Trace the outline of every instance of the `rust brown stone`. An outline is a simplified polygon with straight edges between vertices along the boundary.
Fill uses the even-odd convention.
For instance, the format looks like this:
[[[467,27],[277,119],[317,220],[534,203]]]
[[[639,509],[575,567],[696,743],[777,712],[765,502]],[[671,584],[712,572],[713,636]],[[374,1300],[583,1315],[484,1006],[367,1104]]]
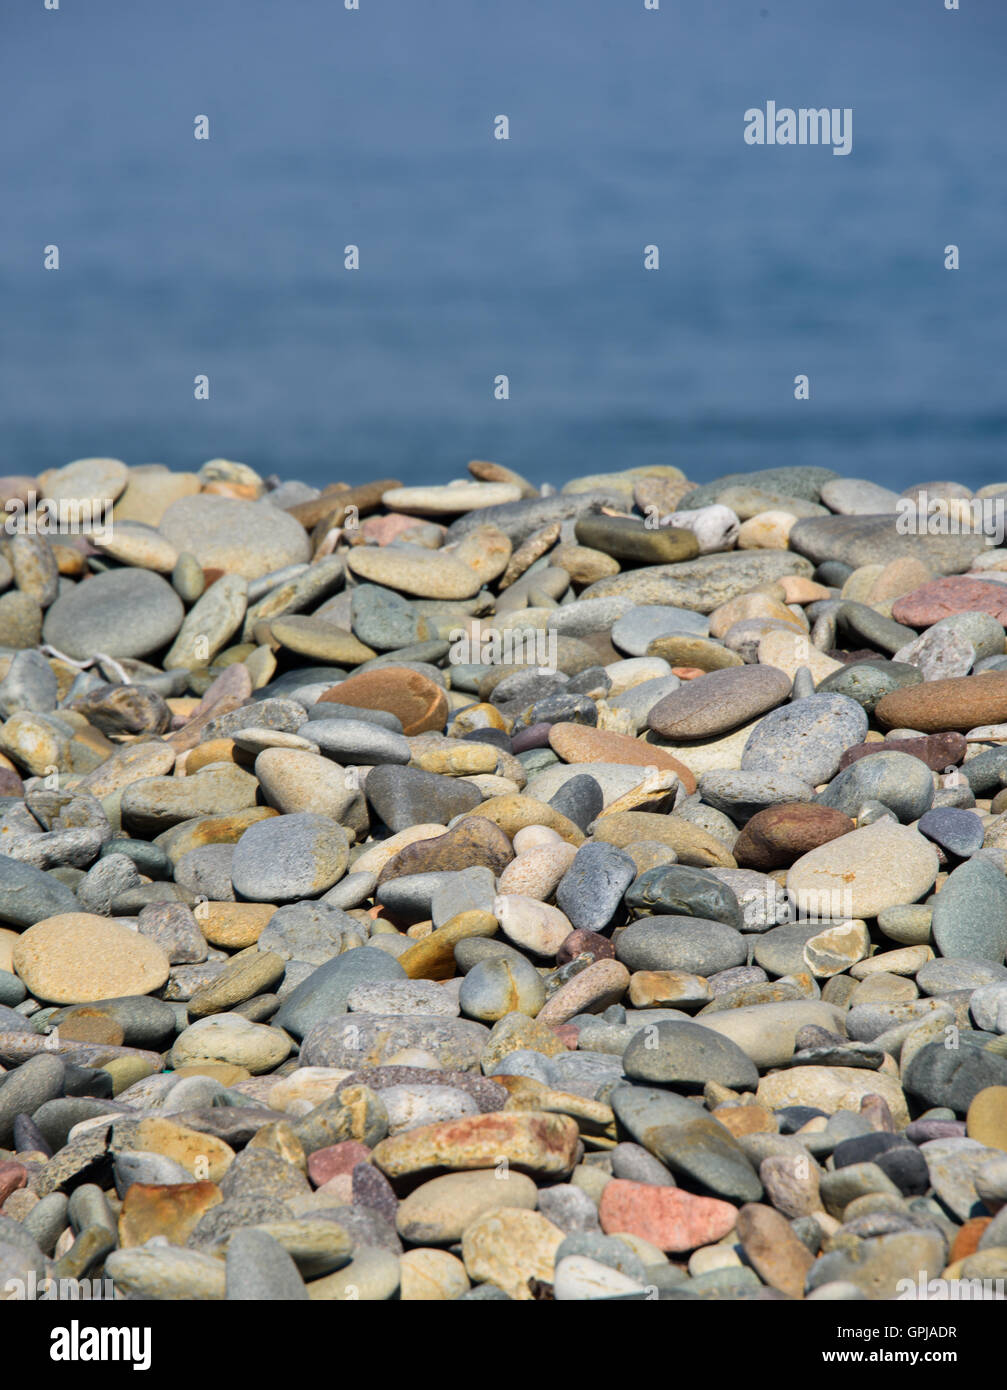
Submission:
[[[854,830],[856,826],[851,818],[836,809],[811,803],[783,803],[765,808],[750,819],[735,842],[733,853],[739,866],[763,871],[788,866],[807,852]],[[881,745],[871,745],[875,750]]]
[[[956,730],[964,733],[978,726],[1007,722],[1007,672],[987,671],[976,675],[931,681],[912,687],[891,691],[879,701],[875,713],[878,722],[886,728],[913,728],[928,733]]]
[[[429,731],[442,731],[446,723],[448,711],[447,697],[443,688],[417,671],[404,667],[387,667],[354,675],[324,693],[319,701],[384,711],[396,715],[401,721],[405,735],[410,736]]]

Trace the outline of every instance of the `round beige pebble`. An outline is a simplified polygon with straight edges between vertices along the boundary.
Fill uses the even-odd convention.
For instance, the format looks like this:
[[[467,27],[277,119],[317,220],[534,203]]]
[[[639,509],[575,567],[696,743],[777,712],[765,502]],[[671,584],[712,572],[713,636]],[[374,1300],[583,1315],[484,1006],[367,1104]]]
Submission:
[[[495,897],[493,912],[505,936],[516,945],[541,956],[554,957],[563,941],[573,929],[569,919],[558,908],[547,905],[529,896],[517,894],[502,894]]]
[[[88,913],[66,913],[47,918],[23,932],[12,952],[14,969],[33,996],[48,1003],[61,1004],[87,1003],[103,999],[152,993],[167,981],[170,967],[168,955],[159,944],[116,921]]]
[[[453,1301],[469,1290],[470,1284],[463,1262],[447,1251],[430,1248],[418,1248],[406,1252],[400,1259],[400,1301]]]
[[[527,896],[544,902],[552,896],[559,882],[570,866],[577,852],[575,847],[557,838],[557,843],[540,845],[520,854],[506,866],[499,880],[499,889],[502,894],[514,894]]]

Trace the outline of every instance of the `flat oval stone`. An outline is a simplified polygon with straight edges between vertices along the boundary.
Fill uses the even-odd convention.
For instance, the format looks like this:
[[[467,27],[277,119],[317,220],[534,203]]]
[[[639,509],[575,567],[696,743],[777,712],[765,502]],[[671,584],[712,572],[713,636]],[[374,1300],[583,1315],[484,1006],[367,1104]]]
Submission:
[[[933,902],[932,930],[935,943],[944,957],[967,957],[1002,965],[1007,948],[1007,882],[1002,871],[989,861],[977,858],[961,865],[951,873]]]
[[[683,608],[668,607],[657,604],[630,608],[613,626],[611,635],[614,646],[636,658],[644,656],[650,643],[657,638],[674,634],[706,637],[709,633],[709,622],[704,616]]]
[[[719,1199],[695,1195],[675,1187],[660,1187],[615,1179],[603,1189],[599,1211],[602,1227],[606,1233],[625,1232],[639,1237],[662,1251],[683,1252],[718,1242],[733,1229],[738,1213],[732,1204]]]
[[[445,1017],[458,1017],[458,1004],[449,991],[432,981],[422,980],[391,980],[356,984],[345,1000],[349,1011],[388,1014],[412,1014],[441,1015]]]
[[[430,635],[429,624],[408,601],[392,591],[375,585],[363,584],[353,589],[351,601],[351,624],[353,632],[363,642],[380,651],[393,651],[427,639]]]
[[[917,902],[935,883],[939,865],[934,846],[915,830],[889,821],[879,821],[856,830],[807,853],[795,862],[787,874],[787,888],[801,912],[820,918],[871,918],[890,906]]]
[[[118,996],[144,995],[158,989],[167,981],[170,967],[167,954],[157,943],[109,919],[85,913],[71,912],[43,920],[23,933],[14,948],[13,961],[15,971],[36,998],[59,1004],[85,1003]]]
[[[735,1043],[760,1070],[790,1065],[797,1048],[797,1039],[803,1028],[814,1027],[842,1037],[844,1028],[842,1011],[820,999],[801,998],[728,1008],[712,1013],[702,1012],[699,1023]]]
[[[171,1063],[176,1069],[195,1064],[224,1062],[243,1067],[253,1074],[269,1072],[285,1060],[291,1049],[290,1038],[279,1029],[252,1022],[237,1013],[218,1013],[213,1016],[199,1019],[178,1035],[171,1052]]]
[[[58,502],[114,503],[127,486],[131,471],[121,460],[111,458],[89,457],[76,460],[60,468],[47,470],[40,475],[39,483],[46,496]]]
[[[20,929],[26,928],[58,914],[73,913],[80,905],[73,891],[50,873],[5,855],[0,855],[0,922],[10,924]]]
[[[768,807],[751,817],[734,843],[733,854],[739,865],[765,872],[790,865],[797,859],[817,848],[853,831],[856,825],[849,815],[830,806],[800,802]]]
[[[345,872],[349,854],[349,841],[345,830],[329,817],[307,813],[298,813],[261,821],[249,827],[235,846],[232,868],[232,879],[236,893],[242,898],[258,902],[282,902],[317,896],[333,886]]]
[[[275,1026],[286,1029],[297,1038],[302,1038],[318,1023],[347,1012],[349,995],[357,985],[406,980],[406,972],[396,959],[382,951],[364,946],[334,957],[309,974],[287,997],[274,1019]],[[360,1065],[359,1058],[353,1065]]]
[[[478,1114],[458,1121],[432,1125],[384,1140],[375,1147],[372,1160],[391,1180],[440,1168],[455,1169],[494,1168],[503,1159],[517,1170],[540,1176],[566,1176],[574,1166],[578,1141],[577,1125],[569,1116],[530,1112]]]
[[[931,534],[927,532],[897,531],[890,514],[879,515],[811,517],[799,520],[790,533],[789,542],[791,548],[819,565],[827,561],[839,561],[854,568],[873,563],[886,564],[897,559],[917,559],[933,573],[948,574],[967,569],[975,558],[986,550],[987,538],[978,533]]]
[[[194,1249],[182,1248],[166,1244],[113,1250],[106,1260],[105,1271],[117,1290],[128,1298],[167,1300],[196,1298],[200,1300],[221,1301],[226,1297],[226,1272],[224,1261]]]
[[[934,626],[937,632],[949,631],[973,647],[976,659],[1004,656],[1005,634],[1004,624],[983,613],[969,610],[939,620]]]
[[[553,957],[573,928],[567,916],[558,908],[519,894],[501,894],[494,901],[493,913],[506,937],[516,945],[543,957]]]
[[[513,483],[472,481],[467,480],[440,486],[394,487],[381,496],[382,505],[391,511],[429,515],[447,515],[467,514],[476,509],[519,501],[522,489]]]
[[[860,705],[844,696],[815,694],[790,704],[763,717],[750,735],[742,757],[742,771],[762,770],[799,776],[814,784],[829,780],[836,773],[842,753],[847,747],[862,740],[867,731],[867,716]]]
[[[914,638],[895,651],[893,659],[918,666],[926,681],[937,679],[966,676],[977,661],[974,647],[961,635],[945,629],[933,628]]]
[[[840,771],[864,757],[870,757],[880,751],[886,751],[888,745],[894,746],[898,752],[918,758],[933,771],[946,771],[949,767],[962,761],[968,746],[964,737],[961,733],[949,732],[926,736],[898,738],[896,743],[890,739],[880,746],[875,742],[868,742],[852,746],[845,751],[840,763]],[[999,786],[999,780],[994,784]]]
[[[399,1234],[412,1245],[448,1245],[459,1240],[464,1230],[483,1214],[501,1207],[518,1207],[531,1210],[537,1205],[538,1190],[531,1178],[515,1171],[510,1174],[506,1183],[500,1183],[494,1169],[444,1174],[422,1183],[400,1202],[396,1222]]]
[[[499,827],[483,817],[464,817],[454,828],[441,835],[418,841],[403,848],[383,868],[378,880],[380,886],[401,875],[425,874],[435,872],[453,872],[482,866],[495,874],[501,873],[514,857],[510,840]]]
[[[779,705],[790,694],[791,680],[781,671],[771,666],[743,666],[714,671],[687,683],[658,702],[648,714],[648,727],[664,738],[701,738],[724,733]]]
[[[540,844],[522,852],[504,868],[499,881],[500,893],[528,896],[544,901],[551,897],[576,854],[574,847],[562,841],[546,844]],[[603,807],[600,792],[596,802],[592,802],[590,819],[594,819]],[[563,814],[569,814],[569,807]]]
[[[624,735],[583,725],[559,722],[551,725],[548,736],[550,746],[569,764],[618,763],[672,771],[677,774],[688,792],[695,791],[695,778],[685,765],[661,748]]]
[[[166,580],[151,571],[130,569],[109,571],[90,577],[62,593],[47,611],[43,626],[43,640],[73,658],[84,659],[99,651],[114,657],[144,657],[171,643],[185,618],[181,600]]]
[[[268,747],[259,752],[255,762],[255,773],[266,801],[284,814],[307,812],[317,813],[346,824],[352,823],[352,808],[355,803],[362,806],[362,799],[354,781],[342,766],[312,751],[282,747]]]
[[[347,568],[362,579],[418,598],[454,600],[472,598],[479,590],[483,581],[477,571],[447,551],[430,550],[406,543],[395,543],[383,547],[359,546],[352,549],[347,556]]]
[[[203,494],[174,501],[163,514],[157,529],[182,552],[192,553],[204,569],[213,569],[254,579],[290,565],[309,561],[311,557],[308,535],[298,521],[288,513],[265,502]]]
[[[685,668],[696,671],[711,672],[716,670],[736,668],[744,664],[741,657],[720,642],[709,639],[672,634],[654,640],[647,649],[647,655],[664,659],[675,671]]]
[[[844,1110],[860,1111],[862,1097],[873,1094],[880,1095],[886,1102],[897,1127],[904,1128],[908,1121],[908,1109],[903,1091],[897,1079],[883,1072],[831,1065],[827,1066],[795,1066],[770,1073],[761,1079],[757,1093],[758,1101],[773,1110],[796,1105],[809,1105],[831,1115]]]
[[[955,730],[965,733],[977,726],[1007,721],[1007,672],[986,671],[976,675],[927,682],[915,687],[894,691],[885,695],[877,705],[876,713],[879,723],[888,728],[907,728],[929,733]]]
[[[255,805],[258,787],[255,777],[233,763],[207,767],[185,777],[154,777],[137,780],[123,791],[120,802],[122,824],[131,834],[153,836],[183,822],[204,816],[225,815],[251,808]]]
[[[679,1176],[707,1191],[730,1201],[757,1201],[763,1196],[763,1189],[757,1173],[730,1132],[692,1100],[655,1088],[621,1083],[612,1089],[610,1102],[619,1122],[632,1137]]]
[[[925,1044],[912,1056],[904,1070],[903,1085],[908,1093],[920,1098],[930,1106],[945,1106],[963,1116],[977,1095],[987,1087],[1007,1085],[1007,1058],[973,1045],[961,1045],[957,1050],[946,1048],[943,1040]]]
[[[352,676],[326,691],[320,698],[319,704],[332,703],[381,710],[396,716],[400,720],[404,735],[411,736],[430,730],[442,731],[447,720],[448,706],[444,688],[421,674],[406,667],[388,666],[378,671],[367,671]]]
[[[777,580],[786,575],[810,576],[813,568],[803,556],[775,550],[756,552],[729,552],[706,555],[672,565],[651,565],[598,581],[584,589],[579,598],[625,597],[634,605],[658,604],[685,607],[701,613],[709,613],[731,599],[761,584]]]
[[[630,983],[629,973],[621,963],[611,959],[597,959],[575,974],[550,997],[537,1016],[537,1022],[553,1027],[564,1023],[578,1015],[597,1013],[612,1005],[618,1005]]]
[[[367,777],[364,790],[368,801],[378,815],[392,831],[399,832],[417,825],[436,822],[445,825],[456,816],[473,811],[482,801],[481,793],[471,784],[444,775],[426,772],[416,768],[387,765],[374,767]]]
[[[628,561],[638,565],[658,565],[690,560],[699,554],[699,543],[691,531],[671,527],[651,528],[642,521],[634,518],[609,516],[597,513],[580,516],[575,525],[575,534],[579,544],[602,552],[622,561]]]
[[[704,772],[698,783],[702,799],[707,804],[731,817],[735,822],[746,822],[766,808],[780,804],[811,802],[816,798],[814,788],[801,778],[788,775],[776,775],[763,772],[744,772],[740,770],[733,771]]]
[[[745,963],[748,955],[744,939],[739,932],[721,922],[677,915],[658,915],[640,919],[621,931],[615,943],[617,958],[632,971],[649,970],[678,970],[704,976]]]
[[[403,1050],[416,1048],[436,1056],[443,1067],[469,1071],[476,1066],[489,1035],[488,1029],[475,1021],[420,1015],[388,1015],[354,1014],[316,1023],[304,1037],[300,1057],[302,1065],[355,1068],[381,1065]]]
[[[698,1023],[666,1021],[638,1031],[623,1056],[623,1067],[627,1076],[635,1080],[700,1089],[711,1080],[735,1089],[754,1089],[758,1084],[758,1068],[737,1044]]]
[[[831,478],[821,489],[821,501],[833,511],[842,515],[876,515],[897,510],[898,494],[875,482],[860,478]]]
[[[464,1092],[444,1085],[403,1084],[384,1089],[381,1093],[381,1100],[388,1114],[389,1134],[394,1135],[435,1123],[439,1123],[479,1113],[475,1101]]]
[[[495,956],[478,962],[464,977],[458,997],[461,1011],[469,1017],[485,1023],[493,1023],[511,1013],[516,1011],[533,1016],[538,1013],[547,998],[542,978],[530,962],[522,958]]]

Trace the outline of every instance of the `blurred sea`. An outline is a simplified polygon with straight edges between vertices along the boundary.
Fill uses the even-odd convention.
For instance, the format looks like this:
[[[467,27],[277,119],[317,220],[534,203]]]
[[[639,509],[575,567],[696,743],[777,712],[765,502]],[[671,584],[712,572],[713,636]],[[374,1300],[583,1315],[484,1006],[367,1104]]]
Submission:
[[[45,11],[40,0],[7,0],[0,18],[0,473],[38,470],[94,453],[188,468],[218,454],[313,483],[394,475],[408,482],[450,480],[474,457],[498,460],[539,482],[654,462],[676,463],[700,481],[730,470],[813,463],[894,486],[951,476],[976,486],[1007,477],[1007,125],[1002,114],[1007,13],[1002,0],[972,0],[950,13],[940,0],[661,0],[657,11],[635,0],[368,0],[351,12],[338,0],[106,0]],[[744,111],[773,99],[780,106],[853,108],[853,151],[844,159],[821,147],[750,147],[743,142]],[[195,115],[210,117],[210,141],[192,139]],[[196,374],[210,376],[210,400],[193,400]],[[60,246],[59,272],[41,268],[48,244]],[[343,269],[346,244],[360,246],[360,270]],[[660,270],[644,270],[644,246],[660,247]],[[961,269],[944,269],[944,247],[960,246]],[[510,117],[510,140],[492,138],[497,114]],[[796,374],[810,377],[810,400],[794,400]],[[496,375],[509,377],[510,399],[494,400]]]

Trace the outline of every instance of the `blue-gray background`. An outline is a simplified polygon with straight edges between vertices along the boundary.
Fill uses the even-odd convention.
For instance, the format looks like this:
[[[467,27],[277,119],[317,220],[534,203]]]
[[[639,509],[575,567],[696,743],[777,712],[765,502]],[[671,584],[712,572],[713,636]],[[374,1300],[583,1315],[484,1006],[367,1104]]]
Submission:
[[[812,462],[897,485],[952,476],[977,485],[1006,477],[1007,129],[1002,103],[1007,10],[1003,0],[964,0],[957,14],[933,0],[663,0],[655,13],[638,0],[361,0],[358,13],[333,0],[63,0],[55,13],[38,0],[3,0],[0,33],[0,473],[33,471],[94,453],[188,468],[218,454],[313,483],[393,475],[409,481],[448,481],[479,456],[557,484],[577,473],[667,461],[699,480],[733,469]],[[853,107],[853,154],[843,159],[822,148],[747,147],[742,113],[771,99],[781,106]],[[45,244],[59,244],[62,269],[42,270]],[[211,400],[193,400],[195,374],[210,375]],[[510,116],[510,142],[492,139],[493,117]],[[643,270],[643,247],[660,245],[661,270]],[[360,272],[343,269],[345,244],[360,245]],[[810,376],[811,401],[794,401],[793,377]],[[962,269],[944,270],[945,244],[960,245]],[[510,376],[510,401],[493,400],[495,374]],[[210,142],[192,139],[195,115],[210,117]]]

